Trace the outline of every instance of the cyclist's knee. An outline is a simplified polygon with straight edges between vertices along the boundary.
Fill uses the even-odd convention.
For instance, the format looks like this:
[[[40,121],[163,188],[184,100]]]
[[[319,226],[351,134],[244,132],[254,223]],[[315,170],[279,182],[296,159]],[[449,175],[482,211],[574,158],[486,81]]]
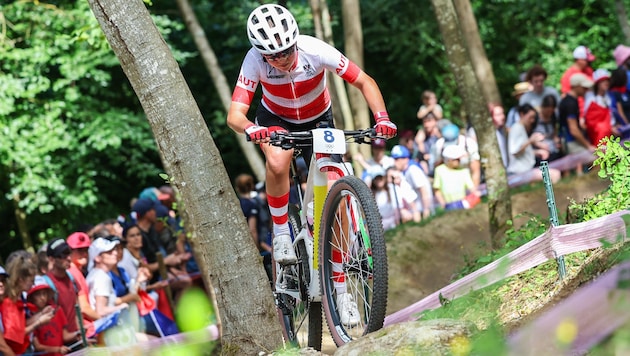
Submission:
[[[266,169],[268,174],[279,175],[288,175],[290,165],[291,155],[283,155],[273,154],[271,155],[267,155],[266,160]]]

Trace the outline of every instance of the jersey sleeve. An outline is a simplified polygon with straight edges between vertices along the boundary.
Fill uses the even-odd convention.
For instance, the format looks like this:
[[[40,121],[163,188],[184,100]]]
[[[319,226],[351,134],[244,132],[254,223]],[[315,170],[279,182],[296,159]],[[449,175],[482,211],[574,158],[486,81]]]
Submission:
[[[241,103],[246,105],[250,105],[254,96],[255,92],[260,80],[259,68],[252,48],[246,55],[241,66],[236,85],[232,97],[232,101]]]
[[[313,39],[322,43],[317,44],[321,49],[321,56],[322,62],[327,69],[343,78],[346,82],[353,83],[357,79],[361,71],[361,70],[355,63],[351,61],[338,50],[334,47],[318,39]]]

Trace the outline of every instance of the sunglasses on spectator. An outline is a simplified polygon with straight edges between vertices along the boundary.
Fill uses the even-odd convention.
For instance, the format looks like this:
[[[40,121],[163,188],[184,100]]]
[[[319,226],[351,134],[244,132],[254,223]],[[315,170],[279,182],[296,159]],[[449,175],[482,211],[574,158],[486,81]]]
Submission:
[[[263,56],[266,60],[275,61],[285,59],[292,55],[295,51],[296,46],[294,45],[282,51],[274,54],[263,54]]]

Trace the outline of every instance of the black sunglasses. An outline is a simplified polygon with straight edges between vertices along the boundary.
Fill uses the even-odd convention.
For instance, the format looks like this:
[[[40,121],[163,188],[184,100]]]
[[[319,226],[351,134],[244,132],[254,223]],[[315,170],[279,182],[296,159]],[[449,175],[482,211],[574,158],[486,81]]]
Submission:
[[[295,52],[296,46],[294,45],[282,51],[274,54],[263,54],[263,57],[268,60],[275,61],[287,58]]]

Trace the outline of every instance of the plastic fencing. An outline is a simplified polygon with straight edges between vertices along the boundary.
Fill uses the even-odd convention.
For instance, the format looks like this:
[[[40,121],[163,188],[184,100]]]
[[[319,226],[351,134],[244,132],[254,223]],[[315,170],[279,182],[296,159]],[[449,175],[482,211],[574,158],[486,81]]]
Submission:
[[[613,243],[621,241],[625,242],[628,236],[627,226],[630,225],[630,210],[625,210],[596,219],[582,223],[552,226],[545,232],[533,240],[499,259],[439,290],[419,301],[386,317],[384,327],[401,322],[416,320],[422,311],[440,307],[440,294],[443,298],[454,299],[464,295],[471,291],[481,289],[494,283],[532,268],[557,257],[572,253],[595,248],[602,246],[602,241]]]
[[[206,328],[198,331],[182,333],[152,339],[148,341],[136,343],[129,345],[101,347],[90,347],[79,350],[67,355],[75,356],[96,355],[100,356],[119,355],[160,355],[162,348],[171,346],[182,347],[195,344],[204,344],[208,342],[218,340],[219,336],[219,331],[217,325],[210,325]]]
[[[508,345],[510,355],[582,355],[588,353],[591,348],[599,343],[618,328],[626,324],[630,318],[630,262],[626,262],[612,268],[604,274],[581,288],[533,321],[512,334],[508,339]]]
[[[594,162],[597,157],[591,151],[584,151],[584,152],[568,155],[550,162],[549,163],[549,169],[557,169],[564,172],[575,169],[580,165],[589,165]],[[508,185],[511,187],[515,187],[527,184],[532,182],[533,172],[538,171],[538,166],[529,171],[522,173],[508,176]],[[487,195],[487,188],[485,184],[480,184],[478,189],[483,195]]]

